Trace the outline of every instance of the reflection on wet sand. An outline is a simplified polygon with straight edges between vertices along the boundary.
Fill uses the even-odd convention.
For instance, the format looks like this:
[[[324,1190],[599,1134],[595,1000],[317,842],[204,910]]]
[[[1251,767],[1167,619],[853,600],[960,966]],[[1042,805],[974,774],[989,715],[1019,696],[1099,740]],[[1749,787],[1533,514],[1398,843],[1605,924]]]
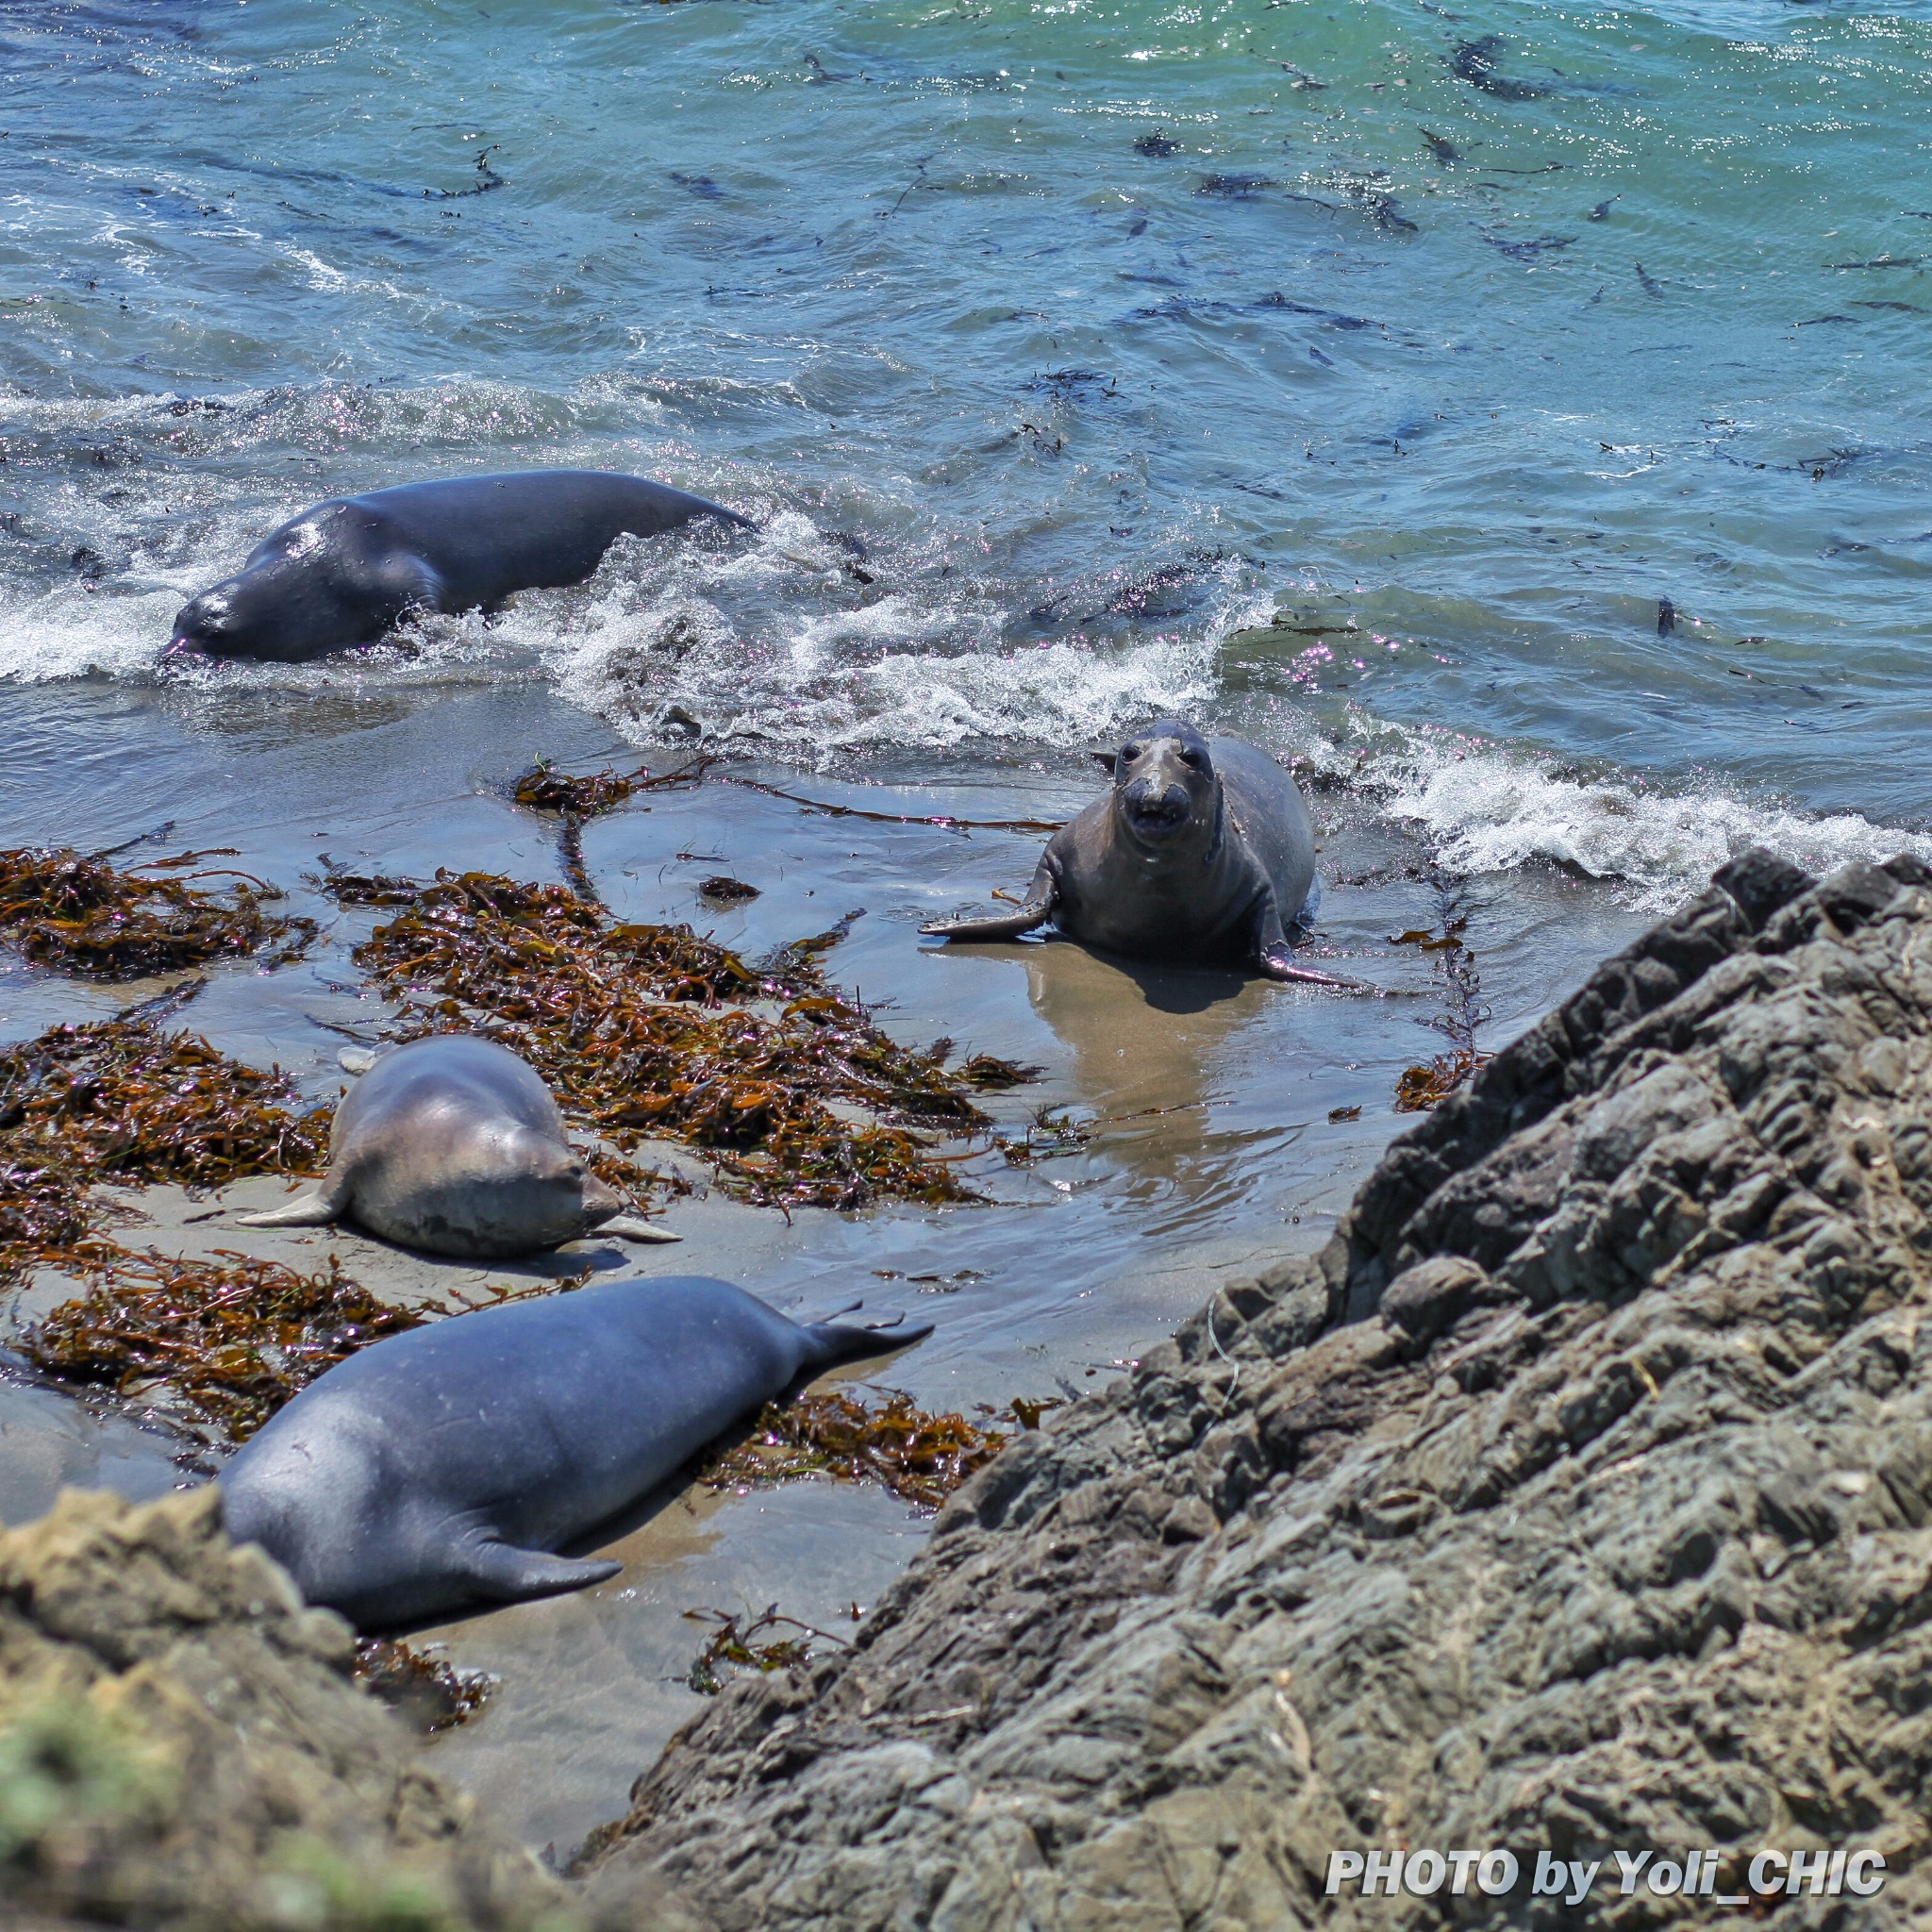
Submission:
[[[1232,1040],[1263,1015],[1278,989],[1233,971],[1159,966],[1103,958],[1074,944],[1052,942],[995,949],[1024,957],[1030,1004],[1072,1053],[1071,1076],[1082,1101],[1100,1117],[1109,1157],[1149,1176],[1174,1181],[1186,1192],[1214,1137],[1213,1109],[1223,1098],[1217,1075]]]

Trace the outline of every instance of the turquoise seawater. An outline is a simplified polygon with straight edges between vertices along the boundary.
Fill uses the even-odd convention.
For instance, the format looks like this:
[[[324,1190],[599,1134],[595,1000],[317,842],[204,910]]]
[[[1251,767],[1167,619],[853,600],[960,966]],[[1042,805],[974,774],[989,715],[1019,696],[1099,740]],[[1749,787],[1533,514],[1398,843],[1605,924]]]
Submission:
[[[1555,858],[1667,897],[1752,836],[1812,859],[1892,848],[1927,814],[1928,316],[1932,316],[1931,20],[1920,13],[1753,0],[1655,9],[1478,0],[1214,0],[1214,4],[475,0],[34,0],[0,6],[0,675],[152,683],[172,611],[282,517],[325,494],[432,474],[566,462],[637,469],[713,493],[767,522],[762,540],[625,546],[587,590],[529,597],[500,624],[441,621],[395,662],[249,675],[302,687],[536,677],[647,742],[675,705],[720,741],[814,763],[1076,749],[1157,706],[1217,717],[1332,768],[1470,872]]]

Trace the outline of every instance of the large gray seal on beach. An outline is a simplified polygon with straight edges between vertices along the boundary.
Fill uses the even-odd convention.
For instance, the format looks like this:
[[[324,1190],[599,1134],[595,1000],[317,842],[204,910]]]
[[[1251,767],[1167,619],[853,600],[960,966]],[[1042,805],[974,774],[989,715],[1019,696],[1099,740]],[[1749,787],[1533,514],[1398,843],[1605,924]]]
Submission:
[[[549,470],[424,481],[325,501],[282,525],[256,546],[239,573],[198,595],[176,615],[170,648],[216,656],[295,662],[339,648],[375,641],[404,616],[420,611],[493,610],[518,590],[578,584],[591,575],[619,535],[653,536],[706,516],[750,527],[748,519],[705,499],[632,475],[579,470]]]
[[[1273,978],[1361,991],[1373,989],[1294,963],[1288,928],[1309,922],[1319,902],[1312,825],[1306,803],[1290,774],[1257,747],[1234,736],[1206,737],[1190,723],[1163,717],[1131,735],[1116,756],[1095,754],[1113,773],[1113,789],[1054,835],[1039,863],[1024,904],[1008,917],[946,920],[921,927],[923,933],[956,941],[1014,939],[1051,921],[1064,937],[1109,953],[1174,963],[1247,963]]]
[[[278,1208],[238,1217],[242,1225],[271,1228],[319,1225],[347,1219],[383,1239],[426,1252],[466,1257],[510,1257],[550,1248],[595,1231],[647,1241],[676,1241],[671,1232],[625,1214],[621,1197],[593,1174],[567,1140],[561,1113],[540,1075],[515,1053],[480,1036],[446,1033],[397,1048],[374,1060],[337,1108],[331,1129],[329,1167],[319,1187]]]
[[[472,1603],[513,1601],[608,1580],[622,1565],[556,1554],[649,1494],[704,1447],[803,1376],[841,1359],[884,1353],[923,1338],[931,1326],[831,1321],[802,1326],[727,1281],[675,1276],[614,1282],[435,1322],[372,1345],[323,1374],[248,1441],[220,1474],[225,1523],[234,1541],[258,1543],[288,1570],[307,1600],[336,1608],[365,1630],[421,1621]]]

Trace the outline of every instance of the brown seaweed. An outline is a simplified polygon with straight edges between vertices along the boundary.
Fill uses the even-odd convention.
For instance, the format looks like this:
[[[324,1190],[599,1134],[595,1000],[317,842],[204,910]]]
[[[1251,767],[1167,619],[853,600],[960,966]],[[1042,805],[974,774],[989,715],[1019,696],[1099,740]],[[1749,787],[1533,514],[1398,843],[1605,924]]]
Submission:
[[[811,1660],[813,1641],[822,1641],[846,1648],[844,1640],[778,1612],[775,1603],[742,1625],[736,1615],[713,1609],[683,1611],[686,1620],[712,1624],[712,1631],[690,1668],[685,1680],[691,1690],[704,1695],[716,1695],[724,1689],[721,1665],[767,1673],[800,1666]],[[761,1632],[790,1630],[797,1635],[759,1641]]]
[[[816,1476],[879,1483],[892,1493],[919,1506],[934,1508],[1008,1443],[1012,1433],[971,1421],[958,1412],[937,1413],[924,1410],[904,1391],[879,1390],[883,1400],[874,1408],[844,1389],[807,1392],[790,1403],[767,1405],[746,1438],[720,1455],[700,1472],[699,1480],[709,1489],[745,1489]],[[1022,1428],[1032,1429],[1050,1402],[1012,1404],[1009,1412]]]
[[[1444,1010],[1428,1024],[1450,1041],[1450,1051],[1405,1070],[1398,1078],[1394,1105],[1396,1112],[1433,1110],[1464,1086],[1493,1055],[1476,1045],[1476,1031],[1491,1015],[1483,1002],[1475,958],[1463,940],[1468,917],[1461,911],[1461,891],[1437,875],[1433,879],[1438,893],[1440,930],[1416,929],[1391,936],[1391,945],[1415,945],[1430,956],[1432,970],[1441,977]]]
[[[126,1401],[163,1384],[202,1422],[235,1442],[247,1439],[301,1389],[368,1342],[423,1324],[424,1315],[386,1304],[345,1274],[333,1256],[324,1270],[305,1274],[279,1263],[222,1250],[213,1262],[102,1244],[89,1256],[91,1286],[25,1330],[15,1345],[35,1368],[67,1382],[96,1387]]]
[[[563,887],[528,884],[491,874],[441,873],[425,884],[337,874],[325,883],[340,903],[397,908],[354,953],[358,963],[388,991],[414,1004],[417,1030],[458,1027],[499,1033],[542,1073],[568,1114],[626,1154],[655,1137],[703,1148],[726,1189],[756,1203],[858,1208],[885,1197],[942,1201],[970,1198],[944,1159],[931,1154],[930,1132],[961,1133],[987,1124],[961,1086],[928,1057],[897,1045],[820,974],[802,942],[758,969],[684,926],[620,924]],[[778,1008],[775,1016],[746,1009],[753,1001]]]
[[[354,1678],[421,1733],[428,1736],[460,1725],[482,1709],[496,1682],[487,1672],[457,1669],[441,1657],[424,1652],[401,1641],[367,1637],[356,1645]]]
[[[69,849],[12,848],[0,852],[0,934],[29,960],[89,979],[122,981],[189,968],[216,958],[246,957],[274,946],[269,966],[282,964],[301,954],[317,931],[307,917],[266,913],[262,902],[283,896],[278,890],[246,874],[224,869],[175,877],[146,877],[151,872],[175,870],[217,854],[192,852],[127,870]],[[233,882],[222,891],[193,889],[195,878],[224,878]]]
[[[529,808],[590,819],[614,809],[631,797],[647,773],[621,774],[608,769],[592,774],[574,775],[558,772],[548,760],[539,758],[530,768],[510,781],[509,791],[513,801]]]

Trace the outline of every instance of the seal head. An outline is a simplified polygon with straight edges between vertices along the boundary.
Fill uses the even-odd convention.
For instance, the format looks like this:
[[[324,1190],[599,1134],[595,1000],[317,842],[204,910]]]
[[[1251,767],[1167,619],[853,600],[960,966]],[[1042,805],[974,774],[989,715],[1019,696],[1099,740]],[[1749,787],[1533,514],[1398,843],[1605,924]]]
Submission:
[[[374,640],[412,611],[440,608],[446,587],[429,561],[398,539],[383,515],[351,499],[319,504],[258,543],[240,571],[194,598],[175,615],[170,651],[193,650],[215,658],[299,660],[338,646],[344,639]]]
[[[1222,788],[1208,741],[1194,726],[1177,719],[1159,719],[1126,741],[1116,757],[1098,756],[1114,776],[1113,812],[1121,835],[1132,844],[1152,851],[1173,852],[1181,845],[1219,841],[1223,816]]]

